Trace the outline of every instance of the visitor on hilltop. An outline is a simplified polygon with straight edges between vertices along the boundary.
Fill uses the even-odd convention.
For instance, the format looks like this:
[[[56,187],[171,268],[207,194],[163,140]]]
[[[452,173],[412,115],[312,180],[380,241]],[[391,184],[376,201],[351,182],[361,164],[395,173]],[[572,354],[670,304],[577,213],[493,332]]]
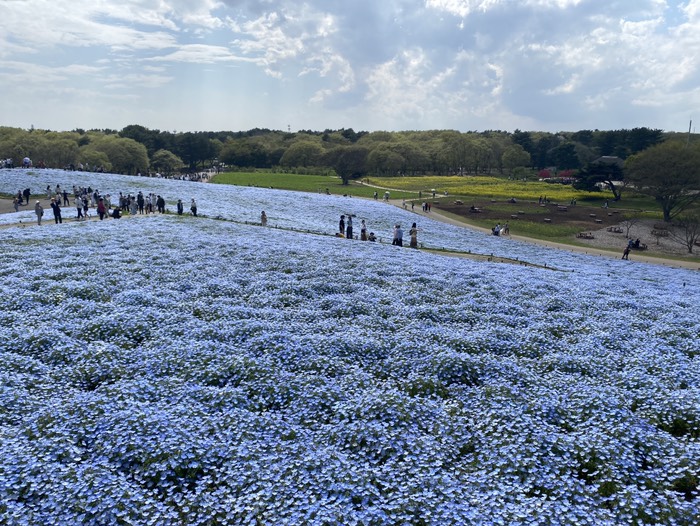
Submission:
[[[111,217],[115,219],[120,219],[121,217],[121,211],[120,207],[115,207],[111,214]]]
[[[368,241],[372,242],[376,242],[376,236],[374,232],[370,232],[368,237]]]
[[[261,213],[260,220],[261,218],[261,226],[265,227],[266,225],[267,227],[267,217],[265,212],[264,209]]]
[[[346,234],[345,233],[345,216],[343,215],[341,215],[339,221],[339,233],[342,235]]]
[[[364,241],[368,240],[367,239],[367,232],[366,223],[364,219],[362,219],[361,222],[361,230],[360,239]]]
[[[40,201],[36,201],[35,208],[35,213],[37,217],[37,221],[38,225],[41,225],[41,221],[43,214],[44,211],[42,205],[41,207]]]
[[[31,193],[30,188],[26,188],[23,192],[24,200],[27,205],[29,205],[29,201]]]
[[[165,212],[165,201],[163,197],[159,195],[158,195],[156,200],[157,208],[159,213],[164,214]]]
[[[623,252],[622,258],[620,259],[627,260],[629,259],[630,248],[629,244],[628,246],[626,246]]]
[[[13,199],[13,205],[15,212],[18,212],[19,210],[19,200],[17,196],[16,195]]]
[[[177,213],[178,215],[182,215],[184,211],[184,207],[183,203],[181,199],[178,199],[177,204]]]
[[[59,198],[52,198],[51,201],[51,206],[56,224],[62,223],[62,220],[61,211]]]
[[[137,196],[138,212],[140,214],[144,214],[145,200],[142,192],[140,190]]]
[[[89,201],[87,195],[82,196],[83,213],[86,220],[89,216]]]
[[[350,215],[349,214],[348,218],[346,230],[346,238],[349,239],[353,239],[353,231],[352,216]]]
[[[191,199],[191,204],[190,209],[193,216],[197,216],[197,206],[196,202],[194,198]]]
[[[82,199],[78,197],[76,197],[75,202],[76,209],[77,211],[77,215],[76,220],[84,219],[83,212],[82,213],[83,206]]]
[[[69,199],[67,190],[64,189],[62,192],[63,204],[65,206],[69,206]]]
[[[412,225],[411,229],[409,230],[410,240],[410,247],[413,248],[417,248],[417,234],[418,230],[415,221]]]

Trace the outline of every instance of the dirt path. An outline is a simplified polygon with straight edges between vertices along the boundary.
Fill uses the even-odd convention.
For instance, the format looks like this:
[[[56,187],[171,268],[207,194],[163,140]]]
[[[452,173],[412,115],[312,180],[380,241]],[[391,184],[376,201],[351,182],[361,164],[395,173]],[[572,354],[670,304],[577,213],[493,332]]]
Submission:
[[[566,251],[616,259],[621,258],[622,250],[617,250],[594,247],[582,247],[553,242],[516,235],[509,235],[512,239]],[[421,206],[416,206],[412,212],[419,216],[423,216],[457,226],[482,232],[486,235],[492,235],[491,230],[471,225],[457,215],[433,209],[429,212],[423,212]],[[630,261],[638,261],[672,267],[700,270],[700,262],[669,259],[660,257],[648,256],[643,253],[633,252],[630,256]],[[388,203],[403,209],[403,199],[390,199]],[[411,211],[411,207],[407,203],[407,210]]]

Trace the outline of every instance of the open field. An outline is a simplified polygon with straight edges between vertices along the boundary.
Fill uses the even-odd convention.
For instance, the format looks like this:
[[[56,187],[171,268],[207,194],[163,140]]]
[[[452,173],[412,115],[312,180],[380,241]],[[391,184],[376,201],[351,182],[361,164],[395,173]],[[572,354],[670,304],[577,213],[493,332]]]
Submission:
[[[0,230],[0,285],[0,524],[486,524],[695,525],[700,512],[700,272],[569,253],[452,226],[370,199],[84,173],[0,171],[0,191],[9,194],[19,181],[38,191],[49,183],[91,185],[113,194],[138,188],[165,196],[171,211],[176,198],[196,198],[205,217],[166,215],[43,226],[8,226]],[[509,256],[538,266],[487,263],[387,245],[393,223],[418,221],[423,246]],[[332,237],[341,212],[365,219],[385,242],[370,243]],[[271,228],[256,225],[261,208],[267,211]]]

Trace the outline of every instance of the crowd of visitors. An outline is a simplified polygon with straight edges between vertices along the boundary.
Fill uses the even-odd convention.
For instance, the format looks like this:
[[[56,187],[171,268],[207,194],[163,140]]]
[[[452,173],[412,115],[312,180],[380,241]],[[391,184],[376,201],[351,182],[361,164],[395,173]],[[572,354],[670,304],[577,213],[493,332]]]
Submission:
[[[145,194],[140,190],[136,194],[120,192],[114,203],[111,195],[89,187],[73,186],[70,192],[59,185],[52,187],[48,184],[45,191],[51,207],[56,224],[61,224],[64,218],[62,208],[71,206],[71,198],[76,211],[75,221],[86,220],[92,216],[91,211],[101,220],[110,217],[118,220],[125,214],[133,215],[158,213],[163,214],[167,213],[165,199],[161,196],[154,193]],[[18,192],[13,198],[13,209],[18,213],[20,206],[29,204],[31,190],[27,188]],[[40,200],[36,200],[34,211],[37,218],[37,224],[41,225],[44,210]],[[197,215],[197,202],[192,198],[190,208],[190,212],[193,216]],[[182,200],[178,198],[177,207],[178,216],[185,212]]]

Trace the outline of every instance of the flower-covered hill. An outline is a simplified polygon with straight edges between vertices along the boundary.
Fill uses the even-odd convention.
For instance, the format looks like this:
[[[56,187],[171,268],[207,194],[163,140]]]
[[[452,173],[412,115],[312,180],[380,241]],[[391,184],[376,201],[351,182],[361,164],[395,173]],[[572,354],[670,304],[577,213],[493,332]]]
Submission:
[[[424,243],[508,255],[555,265],[568,271],[477,262],[384,245],[249,225],[263,208],[281,226],[326,233],[334,231],[338,215],[350,210],[384,228],[416,216],[373,201],[139,178],[71,173],[60,184],[90,185],[116,193],[140,187],[173,198],[194,196],[212,219],[170,215],[25,228],[9,227],[0,233],[0,524],[697,524],[700,466],[700,274],[640,264],[589,258],[462,231],[422,219]],[[1,170],[0,189],[23,185],[8,180]]]
[[[0,170],[0,193],[12,194],[24,188],[30,188],[33,196],[45,197],[47,184],[53,189],[57,185],[70,190],[75,185],[99,190],[101,194],[110,194],[114,203],[120,192],[135,195],[140,191],[164,196],[170,211],[174,211],[177,200],[182,198],[186,211],[192,198],[197,202],[199,214],[244,223],[259,223],[261,211],[265,209],[270,226],[317,233],[331,234],[337,230],[340,214],[355,215],[355,229],[359,231],[360,220],[365,219],[369,231],[373,231],[381,241],[391,241],[393,225],[400,222],[406,233],[412,222],[417,221],[420,229],[419,242],[427,248],[467,251],[523,260],[536,264],[554,266],[565,269],[577,269],[581,267],[580,256],[552,250],[502,237],[486,236],[482,233],[428,219],[379,201],[348,197],[256,188],[196,183],[188,181],[48,169],[40,170]],[[16,214],[5,214],[0,217],[0,224],[37,221],[32,210],[24,210]],[[75,209],[67,206],[64,210],[63,217],[76,217]]]
[[[153,216],[127,220],[66,224],[56,227],[3,229],[0,264],[0,523],[16,524],[695,524],[700,512],[697,483],[700,472],[700,281],[696,273],[640,265],[639,274],[620,281],[613,261],[603,272],[580,259],[574,272],[480,263],[388,246],[191,217]]]

